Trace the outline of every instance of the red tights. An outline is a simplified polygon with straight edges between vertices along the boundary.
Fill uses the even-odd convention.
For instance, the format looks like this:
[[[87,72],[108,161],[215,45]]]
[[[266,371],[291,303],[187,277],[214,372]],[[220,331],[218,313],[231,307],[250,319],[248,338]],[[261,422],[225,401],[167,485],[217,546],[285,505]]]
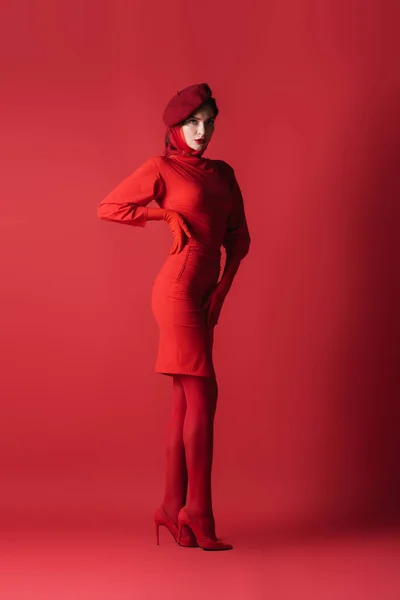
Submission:
[[[213,454],[213,441],[214,419],[216,409],[218,393],[218,388],[216,379],[192,376],[176,375],[173,379],[173,408],[167,431],[166,448],[166,467],[165,494],[163,502],[164,507],[175,521],[180,508],[186,504],[199,519],[210,536],[215,537],[215,525],[212,506],[211,477]]]

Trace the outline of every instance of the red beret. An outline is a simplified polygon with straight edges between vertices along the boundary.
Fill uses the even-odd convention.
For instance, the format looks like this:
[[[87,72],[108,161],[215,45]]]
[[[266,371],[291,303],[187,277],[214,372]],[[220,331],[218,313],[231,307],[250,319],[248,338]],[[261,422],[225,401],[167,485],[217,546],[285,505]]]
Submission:
[[[163,113],[163,120],[167,127],[172,127],[183,121],[192,114],[207,100],[212,97],[212,92],[209,86],[205,83],[202,83],[189,86],[178,92],[169,102]]]

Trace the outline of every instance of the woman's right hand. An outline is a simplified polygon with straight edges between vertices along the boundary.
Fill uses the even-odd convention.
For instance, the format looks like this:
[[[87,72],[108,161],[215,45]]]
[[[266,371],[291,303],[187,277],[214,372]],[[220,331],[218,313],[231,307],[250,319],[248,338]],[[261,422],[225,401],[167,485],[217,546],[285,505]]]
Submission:
[[[187,225],[182,216],[176,211],[170,209],[166,209],[165,212],[164,219],[168,224],[171,231],[174,239],[173,244],[170,250],[169,254],[180,253],[183,249],[186,244],[186,237],[191,238],[191,234]]]

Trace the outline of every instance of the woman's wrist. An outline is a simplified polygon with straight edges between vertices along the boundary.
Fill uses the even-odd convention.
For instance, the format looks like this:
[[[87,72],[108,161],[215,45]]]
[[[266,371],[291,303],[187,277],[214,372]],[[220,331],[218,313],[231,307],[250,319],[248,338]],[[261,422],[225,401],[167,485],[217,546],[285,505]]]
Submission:
[[[231,288],[232,282],[227,279],[227,277],[223,276],[217,285],[220,293],[226,296]]]
[[[154,207],[147,207],[147,220],[164,220],[167,212],[166,209]]]

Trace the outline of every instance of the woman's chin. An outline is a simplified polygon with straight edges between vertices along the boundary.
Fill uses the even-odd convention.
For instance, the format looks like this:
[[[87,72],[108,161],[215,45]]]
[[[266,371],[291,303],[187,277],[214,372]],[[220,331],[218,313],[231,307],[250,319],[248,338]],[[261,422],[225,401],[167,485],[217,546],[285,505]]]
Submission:
[[[207,143],[200,144],[194,143],[189,146],[194,150],[200,151],[205,149],[207,147]]]

